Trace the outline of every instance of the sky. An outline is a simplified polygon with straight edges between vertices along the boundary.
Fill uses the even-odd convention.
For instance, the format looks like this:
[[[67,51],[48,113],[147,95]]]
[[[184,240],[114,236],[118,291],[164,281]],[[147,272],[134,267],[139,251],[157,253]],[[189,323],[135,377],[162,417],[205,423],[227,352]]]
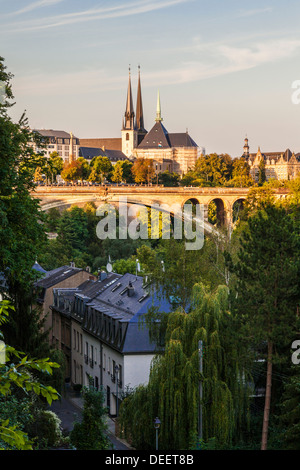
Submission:
[[[140,66],[145,127],[149,131],[154,124],[158,89],[160,94],[163,123],[169,132],[188,132],[198,145],[205,148],[206,153],[227,153],[236,158],[243,153],[244,138],[248,135],[250,152],[256,152],[259,146],[265,152],[291,150],[300,153],[300,105],[292,101],[293,83],[300,79],[300,32],[299,28],[300,4],[299,0],[209,0],[85,0],[0,0],[0,54],[5,60],[6,69],[14,75],[12,83],[16,104],[9,113],[16,121],[25,110],[32,128],[56,129],[71,132],[79,138],[121,137],[122,117],[125,111],[129,66],[131,70],[133,98],[136,106],[138,66]]]

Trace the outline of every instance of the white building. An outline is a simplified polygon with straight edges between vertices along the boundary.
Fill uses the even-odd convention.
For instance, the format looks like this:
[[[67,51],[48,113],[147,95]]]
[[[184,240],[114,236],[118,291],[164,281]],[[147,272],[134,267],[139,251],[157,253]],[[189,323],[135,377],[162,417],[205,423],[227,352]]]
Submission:
[[[130,274],[120,275],[113,273],[96,280],[88,280],[73,291],[73,306],[70,314],[71,354],[71,383],[86,386],[92,382],[96,388],[102,387],[106,396],[106,404],[111,415],[115,415],[123,392],[129,389],[148,382],[151,362],[156,352],[156,345],[150,340],[148,327],[142,326],[144,315],[153,304],[166,311],[170,311],[170,304],[162,301],[148,291],[149,287],[144,285],[141,277]],[[59,306],[64,303],[59,301],[59,297],[66,295],[70,296],[70,290],[58,289],[54,293],[54,303],[51,309],[62,315],[67,315],[65,311],[60,311]]]
[[[39,129],[35,129],[32,131],[41,135],[43,144],[45,144],[45,148],[40,147],[36,147],[35,152],[44,152],[45,156],[49,157],[52,152],[57,152],[60,157],[62,157],[65,163],[69,163],[79,157],[79,152],[80,144],[79,139],[72,134],[67,132],[58,130]]]

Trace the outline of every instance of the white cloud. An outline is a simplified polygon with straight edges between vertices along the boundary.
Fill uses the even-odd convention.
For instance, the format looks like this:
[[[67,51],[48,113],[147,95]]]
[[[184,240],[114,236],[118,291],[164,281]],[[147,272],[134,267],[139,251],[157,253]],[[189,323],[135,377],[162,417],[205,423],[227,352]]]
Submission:
[[[55,4],[60,3],[65,0],[41,0],[31,3],[23,8],[14,12],[10,13],[9,16],[14,15],[24,14],[25,13],[30,12],[39,8],[55,5]]]
[[[261,65],[283,60],[295,56],[300,50],[300,40],[283,39],[257,43],[247,47],[230,46],[210,43],[201,47],[200,55],[197,59],[180,63],[177,67],[159,70],[149,73],[143,72],[143,88],[148,87],[188,83],[251,69]],[[52,96],[75,95],[82,91],[82,84],[84,84],[85,93],[94,93],[109,90],[119,90],[127,81],[127,74],[111,77],[108,69],[85,69],[61,74],[56,71],[55,75],[39,73],[35,73],[29,76],[15,77],[14,82],[14,91],[23,95],[42,96]],[[198,52],[197,44],[194,51]]]
[[[274,8],[270,7],[267,7],[260,9],[246,10],[242,10],[238,12],[236,16],[240,18],[243,17],[248,17],[265,13],[272,12]]]
[[[50,17],[45,17],[29,21],[29,20],[12,24],[9,24],[2,28],[2,32],[22,32],[40,30],[64,26],[77,23],[114,18],[136,15],[151,12],[157,10],[174,6],[178,4],[189,2],[194,0],[164,0],[158,1],[144,0],[140,0],[134,2],[102,8],[94,8],[77,12],[58,15]],[[43,2],[37,2],[31,6],[46,2],[47,0]],[[60,0],[52,0],[52,3],[62,1]],[[51,4],[51,0],[47,1]]]

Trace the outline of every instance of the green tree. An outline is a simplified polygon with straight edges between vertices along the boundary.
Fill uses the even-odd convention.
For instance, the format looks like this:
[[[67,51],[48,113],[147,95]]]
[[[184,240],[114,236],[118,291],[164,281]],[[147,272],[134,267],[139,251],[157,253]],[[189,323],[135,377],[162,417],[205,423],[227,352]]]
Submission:
[[[83,398],[84,406],[82,416],[82,421],[79,423],[75,423],[74,427],[70,434],[70,443],[78,450],[105,450],[109,449],[109,442],[106,433],[107,425],[106,427],[105,417],[107,412],[103,405],[104,405],[104,395],[103,391],[99,391],[90,386],[89,388],[85,387],[83,389]]]
[[[134,177],[134,181],[137,183],[146,183],[149,185],[155,175],[155,172],[152,159],[143,158],[139,158],[135,160],[131,170]]]
[[[63,159],[59,155],[57,152],[52,152],[47,160],[47,163],[46,168],[47,174],[52,182],[56,180],[56,176],[60,174],[63,169],[64,165]]]
[[[158,178],[158,183],[161,184],[166,187],[175,187],[179,186],[179,181],[180,177],[178,173],[174,172],[171,173],[167,171],[163,171],[165,172],[159,173]]]
[[[259,172],[258,185],[261,186],[263,185],[266,180],[265,162],[263,159],[262,159],[259,164]]]
[[[28,393],[33,392],[35,395],[43,397],[50,405],[53,400],[58,399],[58,392],[51,386],[46,386],[40,383],[36,378],[36,373],[41,373],[52,374],[53,369],[59,366],[48,359],[31,359],[25,354],[6,344],[5,347],[5,363],[0,364],[0,397],[9,399],[17,388]],[[31,450],[33,442],[29,439],[27,434],[23,431],[21,426],[14,422],[15,411],[13,414],[12,421],[10,415],[1,414],[1,406],[0,409],[0,446],[5,449]],[[1,328],[7,320],[9,316],[9,308],[14,308],[6,301],[0,302],[0,324]],[[25,400],[23,404],[23,413],[28,409],[28,402]],[[0,340],[6,339],[0,330]],[[18,403],[18,407],[22,406]]]
[[[59,219],[60,221],[61,214],[58,208],[51,208],[47,211],[46,215],[45,228],[48,232],[56,232],[58,225]]]
[[[264,451],[267,447],[269,421],[271,405],[272,370],[274,364],[281,364],[290,359],[288,351],[296,332],[296,313],[299,300],[299,240],[294,220],[287,213],[284,208],[265,203],[263,210],[259,210],[249,217],[247,226],[242,233],[241,242],[241,247],[238,253],[238,261],[230,266],[231,270],[236,274],[237,283],[234,289],[233,295],[236,307],[242,318],[249,340],[249,352],[251,347],[254,351],[262,350],[261,355],[266,359],[266,389],[261,447]],[[266,351],[261,349],[266,343]]]
[[[299,365],[294,366],[292,375],[287,380],[285,384],[283,394],[280,405],[279,424],[282,431],[283,446],[285,450],[300,450],[300,404],[299,400],[300,392],[300,380]]]
[[[232,165],[232,177],[225,186],[236,187],[249,187],[254,185],[254,182],[250,174],[250,167],[248,163],[243,156],[240,158],[234,159]]]
[[[224,155],[218,155],[214,153],[209,155],[201,156],[196,161],[193,171],[195,178],[196,179],[204,182],[213,184],[215,186],[220,186],[224,185],[226,181],[230,178],[231,172],[232,162],[230,156],[226,154]]]
[[[241,378],[243,374],[246,380],[245,369],[240,351],[235,321],[229,311],[228,288],[220,286],[215,293],[208,292],[200,285],[195,285],[191,312],[187,314],[181,310],[168,314],[166,344],[164,354],[157,355],[152,364],[148,385],[139,387],[123,401],[120,410],[120,423],[126,435],[131,438],[136,448],[146,450],[153,449],[155,441],[154,428],[151,424],[157,415],[162,423],[159,432],[159,449],[189,449],[197,437],[199,430],[198,413],[199,401],[199,379],[203,381],[203,438],[205,442],[215,437],[217,448],[229,448],[233,442],[240,440],[247,429],[248,421],[249,402],[248,398],[249,390]],[[204,343],[203,366],[203,374],[199,374],[199,358],[198,343],[200,339]]]
[[[76,206],[72,206],[71,208],[64,211],[61,215],[61,217],[58,222],[58,240],[70,246],[74,249],[85,251],[85,247],[88,239],[88,220],[87,215],[83,209]]]
[[[93,158],[90,164],[90,170],[89,181],[94,182],[98,182],[102,183],[104,179],[112,170],[112,166],[111,162],[108,157],[104,156],[98,156]]]
[[[76,161],[79,166],[79,180],[83,181],[84,180],[88,180],[90,173],[90,166],[87,160],[83,157],[79,157]]]
[[[112,177],[111,178],[113,182],[119,183],[123,181],[123,166],[121,161],[119,161],[114,165]]]
[[[31,275],[31,267],[37,257],[46,237],[43,225],[44,215],[40,209],[39,201],[31,196],[31,191],[35,190],[34,176],[36,169],[40,164],[41,155],[34,155],[33,143],[40,143],[37,135],[30,130],[26,117],[22,116],[18,123],[13,123],[8,114],[8,109],[13,105],[9,102],[13,97],[10,83],[12,76],[5,70],[4,59],[0,58],[0,80],[6,84],[6,96],[0,104],[0,155],[1,159],[0,174],[0,215],[1,219],[0,234],[0,272],[5,272],[9,286],[13,288],[15,282],[27,283]]]

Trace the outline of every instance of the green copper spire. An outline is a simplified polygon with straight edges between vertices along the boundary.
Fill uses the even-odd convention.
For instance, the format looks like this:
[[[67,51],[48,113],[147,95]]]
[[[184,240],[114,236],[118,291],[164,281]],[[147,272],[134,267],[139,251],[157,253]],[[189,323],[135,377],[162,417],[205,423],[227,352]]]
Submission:
[[[158,122],[163,120],[161,116],[161,111],[160,98],[160,94],[158,89],[157,104],[156,117],[155,121]]]

